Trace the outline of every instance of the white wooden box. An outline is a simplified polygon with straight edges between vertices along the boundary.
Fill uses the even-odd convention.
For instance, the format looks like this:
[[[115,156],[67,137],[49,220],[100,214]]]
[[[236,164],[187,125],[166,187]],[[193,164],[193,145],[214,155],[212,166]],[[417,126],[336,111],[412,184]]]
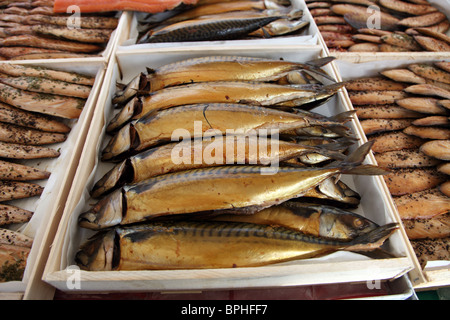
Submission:
[[[80,161],[59,227],[55,237],[43,277],[44,281],[63,291],[98,292],[128,291],[187,290],[304,285],[381,280],[399,278],[414,267],[408,242],[400,231],[394,232],[386,246],[388,250],[399,258],[373,260],[351,253],[338,253],[322,258],[295,261],[264,267],[246,268],[167,271],[168,270],[92,272],[81,271],[74,266],[74,256],[80,245],[92,232],[77,227],[77,216],[90,205],[88,192],[95,181],[97,173],[97,166],[102,166],[98,158],[98,151],[103,143],[105,123],[112,117],[111,99],[115,92],[116,82],[126,83],[147,67],[154,68],[170,62],[181,60],[186,58],[210,55],[240,55],[266,57],[303,62],[320,57],[323,53],[321,46],[307,47],[287,47],[282,51],[277,47],[269,47],[247,49],[231,47],[214,48],[208,47],[197,47],[195,51],[178,49],[165,51],[160,48],[144,53],[140,50],[132,53],[118,52],[117,58],[111,60],[105,77],[105,81],[86,141]],[[360,193],[363,199],[358,212],[380,224],[397,221],[387,194],[380,184],[380,178],[367,176],[355,178],[347,175],[346,182]],[[325,114],[333,114],[350,109],[342,92],[319,109]],[[328,65],[325,70],[336,77],[334,66]],[[356,135],[361,136],[354,120],[351,125]],[[368,162],[373,163],[370,156]]]
[[[67,121],[72,128],[65,142],[50,145],[51,148],[60,149],[61,154],[58,158],[52,159],[26,160],[25,164],[51,172],[51,177],[47,180],[37,182],[45,188],[41,196],[22,200],[15,200],[9,203],[34,212],[32,219],[18,230],[34,239],[32,248],[27,260],[27,264],[22,281],[0,283],[0,296],[8,298],[21,298],[32,292],[43,296],[49,286],[40,279],[50,248],[51,243],[55,234],[71,185],[72,179],[76,171],[81,153],[102,85],[106,69],[106,63],[101,59],[84,59],[82,65],[77,61],[66,59],[62,61],[44,61],[40,60],[23,62],[25,64],[40,66],[60,70],[77,72],[95,76],[95,82],[79,119]]]
[[[336,61],[336,66],[342,81],[377,75],[381,71],[389,69],[405,67],[409,64],[414,63],[436,61],[440,61],[443,59],[432,59],[422,56],[415,56],[410,60],[411,56],[407,56],[402,59],[398,58],[391,60],[380,60],[357,64],[350,62],[340,60]],[[411,281],[415,288],[422,290],[428,288],[442,287],[450,285],[450,261],[433,261],[428,263],[423,271],[418,261],[414,254],[413,258],[415,266],[414,271],[410,273]],[[384,181],[381,182],[390,199],[395,215],[400,219],[398,212],[387,187]],[[450,62],[450,57],[445,60]],[[351,105],[350,98],[347,102]]]

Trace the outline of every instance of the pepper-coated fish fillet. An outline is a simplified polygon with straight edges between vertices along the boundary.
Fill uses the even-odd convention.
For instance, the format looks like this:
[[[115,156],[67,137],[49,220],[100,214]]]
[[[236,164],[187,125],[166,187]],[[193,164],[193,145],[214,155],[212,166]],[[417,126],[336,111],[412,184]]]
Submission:
[[[431,97],[407,97],[409,98],[400,99],[396,100],[396,104],[406,109],[424,114],[429,114],[444,115],[448,112],[444,108],[439,105],[438,104],[439,99]]]
[[[28,111],[15,108],[6,104],[0,103],[0,121],[17,125],[31,128],[43,131],[52,132],[67,133],[71,131],[71,128],[62,122],[60,121],[38,113]]]
[[[429,156],[418,150],[410,149],[405,149],[407,150],[391,151],[375,154],[375,156],[377,163],[380,167],[391,168],[411,168],[428,167],[435,166],[441,162],[433,157]]]
[[[406,149],[410,149],[417,148],[425,142],[421,138],[409,135],[406,134],[400,131],[394,131],[392,132],[387,132],[379,134],[372,135],[368,137],[368,140],[373,142],[372,151],[376,153],[381,153],[391,151]]]
[[[438,188],[432,188],[396,197],[392,197],[402,220],[415,219],[425,219],[446,213],[450,210],[450,199],[441,192],[440,192]]]
[[[105,44],[109,41],[113,29],[84,29],[80,28],[68,29],[67,26],[61,26],[39,25],[35,25],[31,27],[34,32],[39,35],[48,35],[64,39],[82,42],[88,43]]]
[[[0,181],[0,201],[6,201],[27,198],[41,195],[44,189],[42,186],[32,183],[12,181]]]
[[[434,140],[424,143],[420,148],[420,150],[424,153],[434,158],[443,160],[450,161],[450,140]]]
[[[4,142],[0,141],[0,157],[10,159],[30,159],[51,158],[55,158],[61,155],[59,151],[54,149],[41,146],[37,146],[18,144]]]
[[[375,43],[357,43],[348,48],[348,51],[351,52],[376,52],[380,51],[379,45]]]
[[[436,81],[443,82],[449,84],[450,84],[450,73],[437,67],[436,67],[431,64],[423,63],[416,63],[412,64],[409,64],[407,68],[419,76],[425,78]]]
[[[21,233],[6,229],[0,228],[0,245],[11,245],[31,248],[33,241],[33,239]]]
[[[444,116],[427,116],[429,117],[422,118],[415,120],[414,120],[412,124],[416,126],[447,126],[447,128],[450,124],[450,121],[448,117]]]
[[[425,219],[414,219],[406,220],[402,221],[407,235],[410,240],[423,239],[433,239],[450,237],[450,213],[446,213],[431,218]]]
[[[28,166],[0,160],[0,180],[11,180],[18,181],[37,180],[46,179],[50,177],[50,172],[45,171],[41,170]]]
[[[380,52],[408,52],[410,51],[406,48],[393,45],[385,43],[379,45]]]
[[[91,16],[85,15],[83,16],[77,17],[77,20],[80,24],[80,28],[87,29],[115,29],[118,24],[118,19],[114,17]],[[67,27],[69,20],[70,16],[58,15],[51,16],[45,15],[31,15],[26,18],[27,24],[36,25],[42,25],[46,24],[53,25],[63,26]]]
[[[380,227],[349,242],[326,240],[320,237],[308,236],[300,232],[280,227],[275,227],[243,223],[221,222],[161,222],[132,227],[116,228],[106,233],[102,232],[96,234],[82,246],[76,256],[76,262],[81,268],[93,271],[122,270],[175,269],[227,268],[261,266],[291,260],[309,258],[341,250],[351,250],[358,247],[365,248],[377,248],[398,228],[398,224],[391,224]]]
[[[26,110],[64,118],[74,119],[79,118],[86,101],[85,99],[71,97],[67,97],[49,94],[31,92],[14,88],[4,84],[0,84],[0,100],[15,107]]]
[[[417,35],[413,37],[422,47],[428,51],[441,52],[446,52],[450,51],[450,45],[448,42],[444,41],[431,37],[421,36]]]
[[[446,238],[434,239],[429,239],[411,240],[410,242],[413,248],[420,263],[422,268],[426,268],[425,267],[428,261],[446,260],[450,260],[450,249],[449,251],[450,243],[450,237]]]
[[[413,119],[365,119],[360,121],[363,129],[366,135],[391,131],[397,131],[406,128],[412,124]]]
[[[26,76],[42,78],[61,81],[83,85],[90,86],[94,85],[95,77],[90,76],[81,74],[80,73],[70,72],[53,69],[30,65],[8,64],[0,64],[0,72],[13,76],[18,77]]]
[[[18,223],[24,223],[30,221],[33,215],[33,212],[10,205],[1,204],[0,207],[0,226],[1,226]]]
[[[32,35],[19,35],[17,36],[12,36],[4,39],[0,39],[0,45],[5,46],[15,46],[19,45],[33,47],[43,48],[50,49],[61,50],[69,52],[87,53],[98,52],[104,49],[101,45],[85,43],[63,40],[53,39]]]
[[[349,96],[352,104],[357,105],[366,105],[371,104],[375,105],[376,104],[380,105],[391,104],[395,103],[396,100],[402,99],[407,97],[408,95],[405,91],[389,90],[384,90],[382,91],[376,90],[372,91],[350,91]]]
[[[380,74],[397,82],[418,83],[426,83],[426,80],[418,75],[412,71],[405,68],[406,69],[392,69],[381,71]],[[407,86],[405,86],[400,89],[396,90],[401,90],[405,88]]]
[[[54,5],[54,12],[61,13],[65,13],[70,5],[77,5],[82,13],[112,11],[136,11],[152,13],[156,13],[174,9],[176,7],[181,4],[196,4],[198,0],[154,0],[150,1],[146,0],[136,0],[132,1],[126,0],[106,0],[93,2],[84,0],[78,0],[74,1],[70,0],[55,0]]]
[[[345,157],[342,153],[330,151],[325,148],[304,145],[297,143],[288,142],[273,138],[238,136],[231,138],[215,138],[213,142],[209,139],[193,140],[167,144],[144,151],[121,162],[105,174],[94,186],[91,192],[92,197],[98,197],[125,184],[136,183],[158,175],[187,170],[231,164],[243,164],[268,165],[309,154],[319,154],[325,157],[341,160]],[[266,145],[266,150],[257,150],[258,145]]]
[[[36,77],[0,77],[0,82],[13,87],[19,89],[25,90],[33,92],[38,92],[50,94],[55,94],[64,96],[68,96],[86,99],[88,98],[92,87],[81,85],[68,83],[57,80],[53,80]]]
[[[440,12],[431,12],[433,13],[429,13],[418,16],[408,17],[401,20],[397,22],[398,25],[408,27],[425,27],[434,25],[439,23],[446,19],[447,19],[444,13]]]
[[[438,172],[435,168],[415,168],[413,169],[399,169],[389,173],[383,177],[392,195],[397,196],[413,193],[437,187],[442,182],[446,181],[446,177]]]
[[[375,91],[392,90],[390,91],[402,90],[407,86],[403,83],[399,83],[397,79],[393,79],[397,81],[390,80],[380,76],[374,76],[372,77],[365,77],[346,81],[345,84],[346,89],[350,91]]]
[[[428,4],[415,4],[404,1],[396,0],[380,0],[379,2],[383,7],[399,12],[401,12],[413,15],[419,15],[438,11],[436,8]]]
[[[435,96],[446,99],[450,99],[450,91],[448,90],[443,89],[431,84],[416,84],[403,89],[404,91],[409,93],[427,96]]]
[[[102,155],[102,160],[109,160],[120,159],[127,155],[141,151],[161,143],[171,141],[174,130],[187,130],[193,138],[198,138],[195,134],[208,136],[217,135],[217,130],[222,133],[233,130],[242,134],[247,134],[253,130],[266,129],[277,129],[281,132],[314,125],[329,128],[333,130],[345,128],[343,124],[336,122],[267,108],[236,104],[218,104],[210,103],[176,107],[150,113],[140,119],[128,124],[116,133],[103,150]],[[195,122],[197,125],[199,130],[195,130]]]
[[[407,134],[412,135],[419,137],[423,139],[442,140],[449,140],[450,138],[450,129],[438,127],[423,127],[411,125],[407,127],[402,131]]]
[[[170,215],[215,210],[252,210],[260,209],[289,200],[303,194],[326,179],[339,173],[368,174],[380,174],[386,171],[372,166],[365,166],[359,167],[365,156],[370,149],[371,143],[367,143],[359,148],[345,160],[332,166],[321,168],[303,168],[285,167],[277,168],[274,174],[264,174],[268,167],[254,166],[227,166],[192,170],[155,177],[133,185],[125,186],[100,200],[91,210],[82,214],[79,219],[80,225],[87,228],[97,229],[119,224],[126,224],[164,215]],[[172,199],[170,204],[165,199],[168,195]]]
[[[0,282],[17,281],[21,281],[26,265],[28,256],[31,250],[30,248],[10,245],[0,245]],[[14,268],[15,273],[10,271],[10,268]],[[6,269],[10,272],[5,272]]]
[[[408,50],[409,51],[418,51],[422,49],[422,48],[416,41],[414,37],[406,34],[402,34],[392,33],[390,34],[381,36],[381,41],[388,44],[404,48]]]
[[[355,110],[356,108],[358,119],[394,119],[417,118],[422,118],[423,114],[395,105],[377,105],[373,106],[369,105],[354,106]]]
[[[33,145],[35,146],[58,143],[66,140],[67,138],[66,134],[59,133],[47,132],[4,123],[0,123],[0,141],[17,144]]]

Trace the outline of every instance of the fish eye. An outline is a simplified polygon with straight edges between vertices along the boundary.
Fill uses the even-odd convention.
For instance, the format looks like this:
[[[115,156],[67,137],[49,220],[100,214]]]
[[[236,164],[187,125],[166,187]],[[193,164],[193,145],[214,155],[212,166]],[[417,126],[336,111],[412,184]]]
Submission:
[[[358,227],[362,227],[364,224],[363,220],[362,220],[358,218],[354,220],[354,226],[360,228]]]

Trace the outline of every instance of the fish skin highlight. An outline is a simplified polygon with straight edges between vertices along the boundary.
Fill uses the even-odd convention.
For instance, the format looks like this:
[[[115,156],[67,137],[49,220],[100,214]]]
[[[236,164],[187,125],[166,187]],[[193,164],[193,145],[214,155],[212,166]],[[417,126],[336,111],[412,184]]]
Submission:
[[[331,151],[325,148],[304,145],[271,138],[254,137],[254,141],[247,136],[235,136],[233,140],[224,138],[217,141],[208,139],[198,141],[192,140],[172,143],[149,149],[125,160],[115,166],[96,182],[91,192],[91,196],[96,198],[125,184],[137,183],[155,176],[170,173],[199,168],[218,166],[225,164],[249,164],[267,165],[314,153],[320,154],[329,159],[341,160],[345,157],[342,153]],[[183,152],[183,157],[186,150],[188,159],[184,158],[182,163],[174,163],[172,154]],[[257,151],[256,146],[261,143],[268,146],[265,152]],[[232,163],[230,163],[230,152],[228,148],[232,151]],[[197,156],[201,157],[200,161],[196,161]],[[277,144],[276,148],[272,149],[273,144]],[[239,148],[242,143],[244,148]]]
[[[162,89],[145,96],[135,99],[128,103],[124,109],[113,118],[107,128],[107,132],[112,132],[123,127],[124,124],[130,120],[140,119],[150,112],[185,105],[208,103],[242,103],[260,106],[300,106],[304,102],[314,101],[320,95],[328,89],[319,87],[317,90],[307,89],[303,89],[303,87],[287,86],[269,83],[230,81],[232,82],[216,81],[214,82],[205,82],[188,84]],[[329,95],[333,94],[336,90],[330,90]]]
[[[141,74],[128,83],[126,89],[117,93],[113,99],[113,104],[125,103],[138,93],[150,93],[165,88],[184,84],[215,81],[257,81],[261,82],[274,81],[286,76],[289,72],[299,70],[304,70],[315,73],[333,80],[324,71],[307,63],[299,63],[280,60],[251,57],[241,56],[207,56],[203,57],[187,59],[164,65],[156,69],[148,69],[148,74]],[[328,63],[332,59],[323,59]]]
[[[349,155],[347,159],[324,168],[306,168],[284,167],[278,168],[275,174],[263,174],[267,168],[259,166],[229,166],[199,169],[163,175],[146,180],[136,184],[122,187],[102,199],[90,210],[80,215],[79,220],[80,226],[94,229],[107,227],[119,224],[128,224],[159,216],[173,215],[214,210],[246,210],[251,212],[260,209],[300,196],[326,179],[340,173],[365,174],[385,174],[384,170],[371,166],[359,166],[369,151],[372,143],[366,143]],[[167,202],[166,197],[171,197],[171,203]],[[192,203],[193,198],[197,198],[196,204]]]
[[[97,233],[82,246],[76,256],[76,262],[82,269],[93,271],[124,270],[226,268],[261,266],[285,261],[308,258],[340,250],[351,250],[358,247],[377,247],[398,228],[398,224],[390,224],[380,227],[349,242],[327,240],[311,236],[285,228],[243,223],[221,222],[161,222],[129,227],[117,228],[110,231]],[[114,243],[118,244],[116,248]]]
[[[213,217],[206,217],[206,221],[224,221],[254,223],[259,224],[278,226],[294,229],[307,234],[330,239],[351,240],[362,234],[375,230],[379,225],[364,217],[347,210],[341,209],[331,206],[291,201],[287,201],[277,206],[273,206],[250,215],[226,214]]]
[[[202,124],[201,134],[206,133],[211,136],[216,134],[214,130],[224,133],[228,130],[243,130],[242,134],[247,134],[250,130],[267,129],[279,129],[280,132],[313,125],[322,126],[344,126],[336,122],[323,120],[267,108],[236,104],[218,104],[210,103],[176,107],[150,113],[144,117],[128,124],[118,131],[103,150],[102,155],[102,160],[107,161],[121,158],[128,153],[138,152],[161,143],[170,141],[174,130],[183,128],[189,131],[193,138],[199,138],[192,135],[195,134],[194,125],[196,121]]]

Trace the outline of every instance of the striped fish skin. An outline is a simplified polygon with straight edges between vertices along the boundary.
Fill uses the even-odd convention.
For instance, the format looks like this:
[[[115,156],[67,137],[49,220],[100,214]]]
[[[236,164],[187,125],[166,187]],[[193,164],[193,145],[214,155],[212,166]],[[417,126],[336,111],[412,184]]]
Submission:
[[[164,174],[207,167],[220,166],[224,164],[271,165],[291,159],[305,156],[306,157],[321,155],[324,161],[331,159],[342,160],[345,156],[340,152],[331,151],[324,148],[310,146],[285,141],[273,138],[254,137],[255,139],[244,136],[237,136],[232,139],[227,138],[211,141],[207,139],[183,141],[178,143],[172,143],[149,149],[125,160],[114,167],[94,185],[91,196],[96,198],[127,183],[136,183],[152,177]],[[179,158],[182,162],[174,161],[172,155],[178,151],[187,152],[189,160]],[[267,146],[266,152],[256,151],[258,144]],[[212,147],[214,151],[214,156],[211,155]],[[201,159],[195,159],[200,155]]]
[[[183,22],[174,24],[150,34],[143,38],[139,43],[175,42],[194,41],[200,41],[223,40],[235,39],[248,34],[278,19],[282,18],[282,16],[260,16],[262,17],[235,18],[231,18],[207,20],[196,20],[190,23]]]
[[[216,216],[218,217],[204,218],[208,221],[224,221],[254,223],[259,224],[280,226],[300,231],[306,234],[329,239],[349,240],[353,239],[362,234],[375,230],[379,225],[364,217],[350,211],[331,206],[292,201],[288,201],[279,205],[270,207],[250,215],[228,214]]]
[[[119,128],[131,120],[139,119],[151,112],[178,106],[205,103],[244,103],[249,105],[279,107],[300,107],[304,104],[333,95],[340,87],[340,85],[333,85],[332,89],[320,86],[292,86],[269,83],[244,81],[216,81],[212,82],[205,82],[181,85],[162,89],[131,101],[112,119],[107,129],[110,132]]]
[[[323,238],[311,236],[286,228],[245,223],[221,222],[157,222],[118,228],[98,233],[82,245],[76,256],[76,262],[82,269],[92,271],[129,270],[184,269],[226,268],[263,266],[286,261],[309,258],[342,250],[348,250],[379,247],[399,226],[395,223],[386,225],[378,228],[351,241],[328,240]]]
[[[269,130],[276,129],[281,132],[315,125],[325,127],[329,126],[334,128],[347,128],[341,123],[319,119],[268,108],[251,106],[239,104],[225,104],[209,103],[176,107],[150,113],[140,119],[128,124],[118,131],[103,150],[102,155],[102,161],[120,161],[131,154],[139,152],[162,143],[170,142],[174,131],[178,129],[184,129],[188,131],[192,138],[206,137],[216,135],[218,131],[224,134],[229,130],[242,131],[242,134],[247,134],[253,130],[265,129]],[[195,124],[199,123],[201,127],[196,131]]]
[[[217,81],[255,81],[266,82],[275,81],[289,74],[289,72],[303,70],[320,76],[331,81],[335,81],[317,66],[307,63],[299,63],[282,60],[269,59],[243,56],[206,56],[204,57],[187,59],[164,65],[156,69],[147,69],[148,74],[142,73],[130,81],[124,89],[117,92],[113,100],[113,104],[123,104],[127,102],[138,93],[142,94],[146,94],[166,88],[184,84]],[[324,58],[322,60],[326,64],[334,59]]]
[[[270,168],[258,166],[227,166],[192,170],[158,176],[133,185],[124,186],[102,199],[90,210],[80,215],[79,220],[80,226],[92,229],[99,229],[120,224],[128,224],[160,216],[173,215],[206,211],[236,210],[250,213],[303,195],[310,189],[318,185],[325,180],[340,173],[385,175],[385,171],[370,165],[360,166],[370,149],[372,143],[366,143],[351,154],[343,161],[323,168],[302,168],[290,167]]]

